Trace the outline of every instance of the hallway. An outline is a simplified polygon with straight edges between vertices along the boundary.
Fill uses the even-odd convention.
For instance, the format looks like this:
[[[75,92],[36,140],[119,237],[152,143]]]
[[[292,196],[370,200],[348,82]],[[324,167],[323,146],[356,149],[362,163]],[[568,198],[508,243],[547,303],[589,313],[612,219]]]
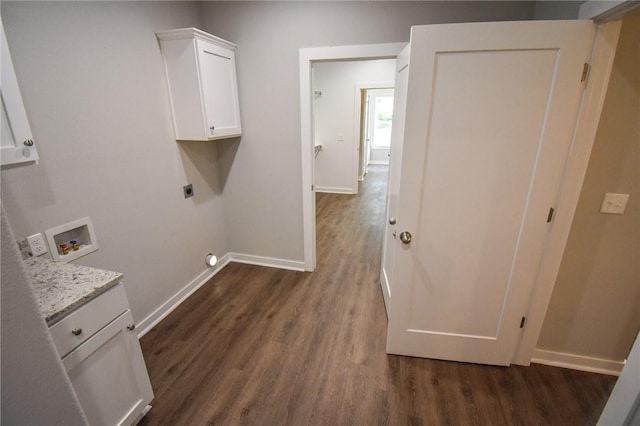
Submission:
[[[317,267],[314,273],[297,272],[233,263],[226,267],[140,340],[155,394],[152,410],[140,424],[145,425],[436,425],[541,425],[594,425],[615,382],[614,377],[538,365],[505,368],[385,355],[386,317],[379,281],[380,260],[386,192],[386,166],[373,166],[361,186],[359,195],[317,194]]]

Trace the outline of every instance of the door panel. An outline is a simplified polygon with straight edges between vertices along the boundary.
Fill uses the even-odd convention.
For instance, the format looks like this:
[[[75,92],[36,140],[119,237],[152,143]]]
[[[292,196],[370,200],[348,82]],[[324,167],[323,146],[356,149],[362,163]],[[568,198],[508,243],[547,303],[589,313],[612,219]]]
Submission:
[[[582,66],[588,56],[593,36],[593,25],[588,22],[555,22],[492,23],[421,26],[412,28],[406,117],[399,183],[397,232],[409,231],[413,237],[409,244],[386,240],[395,246],[393,258],[393,296],[390,303],[388,341],[388,353],[505,365],[510,363],[520,332],[520,320],[525,314],[545,240],[551,225],[546,222],[548,209],[553,205],[571,140],[582,92],[580,77]]]
[[[416,274],[428,273],[416,279],[422,284],[417,286],[412,301],[409,327],[413,329],[428,329],[436,332],[496,337],[507,290],[512,262],[525,210],[529,186],[539,147],[541,130],[535,126],[543,123],[549,92],[537,88],[551,86],[556,59],[556,51],[525,51],[444,53],[436,56],[436,89],[433,94],[433,122],[429,139],[433,141],[422,178],[423,195],[414,247],[417,255]],[[495,68],[506,71],[505,78],[495,78]],[[473,312],[475,315],[446,315],[451,312]],[[509,93],[508,97],[494,97],[501,91]],[[464,78],[468,71],[473,69],[473,79]],[[527,85],[522,85],[521,76],[531,79]],[[469,98],[489,100],[485,102],[469,102]],[[436,299],[438,303],[424,305],[425,301]],[[491,287],[493,291],[486,295],[482,289]],[[443,208],[428,208],[438,203]],[[500,122],[499,135],[494,126]],[[474,289],[468,288],[471,282],[475,283]],[[475,305],[481,299],[483,305]]]

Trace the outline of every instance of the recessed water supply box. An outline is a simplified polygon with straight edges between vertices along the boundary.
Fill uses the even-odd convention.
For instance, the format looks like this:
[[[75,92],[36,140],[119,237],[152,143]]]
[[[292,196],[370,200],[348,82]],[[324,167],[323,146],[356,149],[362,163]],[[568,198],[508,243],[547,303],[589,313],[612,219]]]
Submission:
[[[45,231],[45,233],[52,257],[54,261],[68,262],[98,250],[98,245],[93,226],[90,217],[85,217],[65,224],[51,228]]]

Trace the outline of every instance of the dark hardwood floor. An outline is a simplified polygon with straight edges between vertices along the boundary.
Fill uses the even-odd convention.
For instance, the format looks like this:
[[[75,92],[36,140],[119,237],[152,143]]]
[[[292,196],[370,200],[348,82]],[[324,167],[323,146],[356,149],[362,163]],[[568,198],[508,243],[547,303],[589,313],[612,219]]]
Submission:
[[[317,194],[317,269],[312,274],[239,264],[228,265],[140,340],[155,394],[152,409],[140,424],[144,425],[595,425],[615,381],[613,377],[533,364],[529,367],[496,367],[386,355],[386,316],[379,284],[379,275],[386,186],[386,167],[373,167],[357,195]]]

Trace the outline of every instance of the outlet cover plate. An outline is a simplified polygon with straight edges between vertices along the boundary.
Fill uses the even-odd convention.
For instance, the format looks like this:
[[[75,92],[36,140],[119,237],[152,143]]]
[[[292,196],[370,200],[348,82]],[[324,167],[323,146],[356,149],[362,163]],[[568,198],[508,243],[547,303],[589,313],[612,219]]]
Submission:
[[[41,233],[38,233],[27,237],[27,241],[32,254],[37,257],[44,254],[48,252],[48,249],[43,236]]]
[[[183,186],[184,197],[185,199],[188,198],[192,197],[194,195],[193,186],[192,184],[188,184],[188,185]]]

